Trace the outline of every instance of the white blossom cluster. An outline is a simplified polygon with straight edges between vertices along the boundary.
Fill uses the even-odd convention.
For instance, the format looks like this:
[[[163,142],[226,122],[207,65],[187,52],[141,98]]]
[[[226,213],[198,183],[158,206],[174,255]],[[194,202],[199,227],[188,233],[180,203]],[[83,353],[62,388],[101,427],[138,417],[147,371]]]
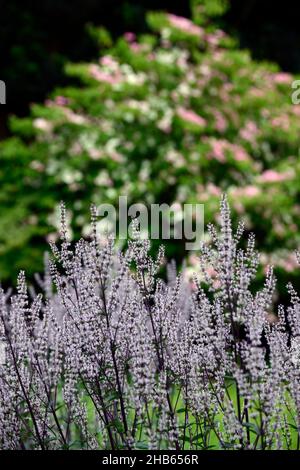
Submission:
[[[170,265],[163,276],[164,253],[161,249],[155,261],[149,254],[150,242],[138,237],[138,229],[126,252],[115,252],[112,239],[100,244],[95,230],[90,240],[81,240],[73,246],[68,240],[65,209],[62,204],[61,246],[51,244],[53,257],[47,260],[44,278],[37,278],[41,293],[27,286],[24,272],[19,274],[16,294],[0,291],[0,331],[1,349],[0,376],[0,448],[5,449],[239,449],[299,449],[300,427],[300,298],[290,284],[291,303],[287,308],[280,307],[275,316],[273,305],[275,281],[271,268],[267,274],[264,285],[259,291],[252,286],[259,267],[252,234],[247,240],[243,239],[243,224],[233,232],[228,204],[225,196],[221,201],[221,229],[210,226],[211,243],[202,246],[199,261],[202,275],[191,284]],[[96,227],[96,212],[92,209],[92,227]]]

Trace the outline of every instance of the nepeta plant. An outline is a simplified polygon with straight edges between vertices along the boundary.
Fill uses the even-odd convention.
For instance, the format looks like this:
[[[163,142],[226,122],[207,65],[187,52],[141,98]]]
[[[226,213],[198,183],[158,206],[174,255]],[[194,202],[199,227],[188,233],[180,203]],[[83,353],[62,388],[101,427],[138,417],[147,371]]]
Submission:
[[[16,294],[0,291],[1,340],[6,349],[0,367],[0,444],[2,449],[214,449],[299,449],[300,423],[300,298],[290,284],[291,302],[289,308],[280,307],[276,316],[271,317],[275,280],[271,268],[261,289],[255,291],[253,284],[258,267],[258,257],[251,234],[242,249],[243,224],[233,231],[227,199],[221,201],[221,231],[210,225],[211,243],[202,247],[199,262],[202,274],[190,283],[170,265],[167,270],[167,282],[160,275],[160,268],[164,260],[164,253],[161,249],[156,260],[149,256],[149,241],[139,238],[138,228],[125,253],[116,252],[112,240],[98,241],[96,230],[96,210],[92,209],[93,234],[90,240],[81,240],[73,246],[68,239],[65,209],[62,205],[61,246],[51,244],[53,258],[46,261],[45,276],[37,278],[42,294],[27,288],[24,272],[20,272]]]

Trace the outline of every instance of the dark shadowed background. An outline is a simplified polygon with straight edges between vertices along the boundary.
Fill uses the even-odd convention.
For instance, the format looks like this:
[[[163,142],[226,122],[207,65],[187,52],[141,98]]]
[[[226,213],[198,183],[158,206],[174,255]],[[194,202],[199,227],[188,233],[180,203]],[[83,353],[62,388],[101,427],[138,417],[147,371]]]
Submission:
[[[0,78],[9,83],[7,105],[0,108],[0,139],[9,133],[6,124],[8,114],[26,115],[30,102],[41,102],[55,86],[65,85],[68,80],[63,73],[63,65],[68,60],[77,61],[94,59],[98,54],[98,50],[87,31],[87,24],[106,26],[114,37],[126,31],[142,32],[146,30],[145,13],[149,10],[164,10],[188,17],[190,16],[189,2],[180,0],[77,0],[70,1],[60,0],[45,0],[41,1],[25,0],[0,0]],[[298,22],[300,4],[290,0],[283,2],[275,2],[271,0],[231,0],[229,11],[220,21],[223,27],[238,37],[242,47],[249,48],[255,58],[276,61],[284,71],[300,72],[300,55],[299,51],[300,33]]]

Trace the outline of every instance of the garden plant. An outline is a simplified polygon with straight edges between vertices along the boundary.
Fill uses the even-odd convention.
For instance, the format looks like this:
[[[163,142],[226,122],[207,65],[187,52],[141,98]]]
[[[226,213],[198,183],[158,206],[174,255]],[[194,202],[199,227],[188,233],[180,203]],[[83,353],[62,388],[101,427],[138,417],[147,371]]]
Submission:
[[[120,195],[126,195],[130,203],[205,203],[206,219],[213,221],[221,193],[225,191],[236,213],[244,216],[247,231],[254,230],[263,253],[262,264],[274,264],[280,278],[285,282],[287,272],[293,274],[296,265],[289,253],[299,245],[300,205],[295,201],[299,200],[299,127],[300,105],[293,105],[291,99],[293,76],[280,71],[276,65],[254,61],[249,52],[239,49],[238,43],[217,26],[217,20],[211,15],[219,13],[221,2],[194,2],[194,21],[165,13],[148,13],[149,33],[137,37],[130,31],[114,42],[103,29],[91,29],[93,37],[98,41],[101,55],[94,63],[67,64],[66,72],[73,80],[73,85],[54,91],[44,104],[32,104],[30,116],[23,118],[12,117],[10,121],[11,137],[0,143],[1,164],[0,171],[0,271],[2,280],[11,280],[19,269],[25,268],[29,276],[40,269],[45,237],[55,241],[59,222],[59,201],[64,199],[71,213],[73,238],[86,235],[89,225],[87,216],[90,203],[99,204],[104,201],[116,205]],[[184,248],[170,242],[166,246],[167,257],[180,261],[185,255]]]
[[[38,277],[39,291],[27,287],[24,271],[19,274],[16,294],[1,290],[0,315],[1,355],[0,376],[0,448],[5,449],[242,449],[300,449],[300,298],[290,283],[287,288],[290,296],[289,305],[275,309],[273,303],[276,282],[271,266],[267,272],[264,284],[257,289],[253,287],[259,261],[255,246],[254,235],[243,236],[243,222],[233,229],[227,197],[221,199],[220,227],[209,226],[210,241],[202,245],[199,261],[200,273],[191,283],[170,264],[167,269],[167,278],[161,277],[161,265],[166,262],[162,247],[155,258],[149,256],[149,240],[141,239],[137,223],[126,252],[115,251],[112,239],[99,238],[96,232],[97,212],[92,206],[92,236],[73,245],[68,238],[65,206],[61,205],[61,238],[58,244],[51,243],[52,255],[46,259],[45,276]]]

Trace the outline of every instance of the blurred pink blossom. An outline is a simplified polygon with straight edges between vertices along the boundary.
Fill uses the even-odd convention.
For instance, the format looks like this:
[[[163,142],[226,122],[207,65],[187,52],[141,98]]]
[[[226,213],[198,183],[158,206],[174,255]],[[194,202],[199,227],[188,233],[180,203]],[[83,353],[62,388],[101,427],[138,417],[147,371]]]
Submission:
[[[259,98],[263,97],[265,92],[263,92],[265,91],[256,87],[252,87],[251,89],[250,87],[249,93],[251,96]]]
[[[222,133],[225,132],[228,126],[227,120],[226,120],[224,116],[220,111],[216,110],[214,110],[213,115],[214,113],[215,123],[215,127],[217,131]]]
[[[45,101],[45,105],[49,107],[51,107],[55,105],[58,106],[68,106],[66,105],[70,104],[70,100],[67,98],[63,96],[57,96],[53,99],[55,100],[48,99]]]
[[[108,83],[112,85],[115,84],[120,83],[122,80],[121,74],[119,72],[111,73],[106,72],[100,69],[101,68],[94,64],[91,64],[89,68],[91,74],[93,78],[94,78],[98,81]]]
[[[244,192],[245,196],[250,197],[254,197],[260,194],[260,189],[257,187],[253,185],[249,185],[244,188]]]
[[[233,144],[225,139],[205,138],[204,141],[208,142],[211,147],[211,152],[208,156],[210,158],[214,158],[223,163],[226,161],[226,152],[228,151],[232,154],[233,158],[237,161],[249,161],[249,156],[243,147],[236,144]]]
[[[253,185],[249,185],[244,187],[235,188],[233,189],[231,194],[235,197],[247,197],[251,198],[257,196],[261,193],[261,190],[257,187]]]
[[[140,44],[136,42],[131,42],[130,45],[130,49],[134,52],[141,52],[143,50],[143,46]]]
[[[219,44],[219,40],[215,35],[211,34],[207,34],[206,36],[206,40],[209,45],[213,47],[217,46]]]
[[[214,196],[220,197],[221,195],[221,189],[214,184],[212,183],[208,183],[206,187],[206,189],[209,193],[210,194]]]
[[[293,106],[291,110],[294,115],[299,116],[300,116],[300,107],[298,106]]]
[[[54,100],[55,103],[60,106],[65,106],[69,104],[69,99],[63,96],[56,96]]]
[[[106,56],[101,57],[100,61],[101,65],[106,66],[113,66],[117,65],[117,63],[113,57],[109,55],[104,55]]]
[[[200,37],[203,37],[204,32],[203,28],[200,27],[196,25],[191,21],[189,19],[172,14],[168,14],[167,17],[171,25],[179,29],[184,32]]]
[[[211,46],[211,48],[214,48],[220,45],[220,40],[224,38],[226,36],[224,32],[220,30],[217,30],[212,33],[207,33],[205,38],[209,46]]]
[[[232,150],[234,155],[234,159],[237,161],[248,161],[249,159],[249,157],[245,149],[237,145],[233,144],[232,145],[231,150]]]
[[[37,118],[33,120],[33,125],[35,128],[45,132],[51,132],[53,128],[53,124],[49,121],[43,118]]]
[[[124,37],[126,41],[131,42],[135,41],[136,40],[136,36],[135,33],[131,32],[125,32]]]
[[[292,83],[293,79],[293,77],[288,73],[282,72],[278,72],[280,73],[273,74],[273,81],[278,84],[286,84],[290,85]]]
[[[290,126],[290,121],[288,116],[286,115],[282,115],[280,116],[274,117],[271,121],[272,126],[277,127],[279,127],[287,131],[289,130]]]
[[[259,130],[255,122],[251,121],[247,121],[245,125],[240,131],[239,133],[240,137],[247,141],[251,143],[253,143],[255,142],[257,137],[259,134]]]
[[[88,121],[88,119],[84,116],[77,113],[76,113],[70,109],[66,108],[63,108],[64,113],[68,121],[74,124],[81,125],[86,124]]]
[[[280,182],[288,180],[292,178],[293,174],[292,173],[288,171],[283,173],[280,173],[274,170],[267,170],[259,177],[259,181],[263,183],[269,183]]]
[[[177,115],[182,119],[187,122],[194,124],[200,127],[205,127],[206,125],[206,120],[197,114],[193,111],[189,109],[186,109],[180,106],[177,110]]]
[[[210,143],[212,148],[212,154],[210,155],[214,156],[212,157],[223,163],[224,162],[226,161],[225,154],[226,146],[226,142],[227,141],[223,140],[212,139]]]

